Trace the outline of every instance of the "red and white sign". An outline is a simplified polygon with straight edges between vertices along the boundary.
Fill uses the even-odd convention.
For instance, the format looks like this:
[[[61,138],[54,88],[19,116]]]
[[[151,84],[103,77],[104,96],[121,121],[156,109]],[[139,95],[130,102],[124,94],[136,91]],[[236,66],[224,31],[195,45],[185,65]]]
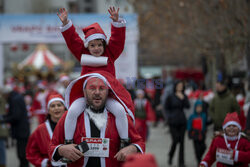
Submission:
[[[84,137],[81,139],[81,143],[82,141],[86,141],[88,145],[89,149],[88,151],[84,153],[84,156],[91,157],[109,157],[109,140],[110,142],[109,138],[88,138]]]

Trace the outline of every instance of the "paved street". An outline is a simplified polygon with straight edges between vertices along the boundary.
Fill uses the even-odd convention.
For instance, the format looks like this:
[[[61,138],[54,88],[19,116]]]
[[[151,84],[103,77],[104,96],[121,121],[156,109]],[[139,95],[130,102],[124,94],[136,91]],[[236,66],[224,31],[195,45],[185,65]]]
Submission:
[[[168,156],[167,157],[168,153],[171,143],[171,137],[168,128],[163,126],[163,124],[161,124],[156,128],[153,127],[149,129],[151,134],[149,137],[147,144],[146,152],[149,152],[154,154],[157,160],[158,164],[159,167],[167,167]],[[187,167],[196,167],[196,161],[194,153],[193,145],[192,141],[188,139],[187,135],[186,134],[185,145],[185,162]],[[177,167],[178,163],[178,154],[179,148],[177,147],[174,157],[172,167]],[[206,143],[207,143],[207,148],[211,141],[212,131],[211,127],[209,127]]]
[[[150,129],[150,135],[147,143],[146,152],[149,152],[154,154],[157,160],[158,164],[159,167],[164,167],[168,166],[167,163],[168,158],[167,155],[171,142],[170,134],[168,132],[168,128],[164,127],[162,122],[156,128],[152,127]],[[196,162],[194,154],[193,146],[191,140],[189,140],[186,135],[185,146],[185,160],[187,167],[194,167],[196,166]],[[8,149],[7,152],[7,167],[18,167],[18,161],[16,155],[15,148],[11,147],[13,148]],[[208,132],[206,144],[211,142],[212,131],[210,126],[210,128]],[[177,162],[178,154],[177,156],[178,146],[176,151],[172,166],[174,167],[176,166],[177,167]]]

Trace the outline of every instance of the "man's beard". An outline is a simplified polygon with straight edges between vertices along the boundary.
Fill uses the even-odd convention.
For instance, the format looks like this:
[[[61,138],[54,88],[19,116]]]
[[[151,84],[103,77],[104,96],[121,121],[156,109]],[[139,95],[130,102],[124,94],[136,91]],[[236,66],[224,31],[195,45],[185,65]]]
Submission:
[[[105,106],[107,98],[103,99],[100,100],[103,100],[101,104],[98,106],[94,105],[93,100],[90,100],[90,97],[89,99],[87,93],[86,96],[87,103],[92,110],[96,112],[103,112],[103,109]],[[97,97],[93,97],[95,98],[99,98],[99,96],[95,96]]]

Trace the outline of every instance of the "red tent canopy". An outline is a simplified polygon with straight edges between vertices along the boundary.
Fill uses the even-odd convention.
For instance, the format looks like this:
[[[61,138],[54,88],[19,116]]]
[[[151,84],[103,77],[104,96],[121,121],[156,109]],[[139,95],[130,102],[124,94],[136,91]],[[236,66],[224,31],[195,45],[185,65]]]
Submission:
[[[47,66],[48,68],[52,68],[55,66],[62,65],[64,61],[59,58],[49,50],[45,44],[39,44],[36,48],[34,52],[33,52],[18,65],[21,69],[22,68],[25,66],[32,66],[37,69],[39,69],[44,66]]]
[[[175,72],[175,78],[180,79],[193,79],[195,81],[199,81],[204,80],[204,75],[202,71],[201,70],[193,69],[177,69]]]

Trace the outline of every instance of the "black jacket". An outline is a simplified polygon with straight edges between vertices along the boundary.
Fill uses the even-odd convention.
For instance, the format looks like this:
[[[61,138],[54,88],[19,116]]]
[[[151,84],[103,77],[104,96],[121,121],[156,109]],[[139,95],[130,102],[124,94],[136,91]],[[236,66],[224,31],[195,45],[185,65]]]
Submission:
[[[189,108],[190,106],[189,101],[186,95],[184,95],[184,99],[182,100],[175,95],[175,93],[171,93],[167,98],[165,104],[165,109],[168,121],[168,124],[173,126],[177,126],[186,125],[187,121],[184,111],[184,108]]]
[[[8,102],[9,108],[8,114],[3,117],[3,122],[10,123],[11,125],[12,137],[16,139],[28,138],[30,133],[29,123],[28,119],[28,115],[26,107],[23,96],[20,94],[14,91],[12,91],[9,96],[8,98]]]

